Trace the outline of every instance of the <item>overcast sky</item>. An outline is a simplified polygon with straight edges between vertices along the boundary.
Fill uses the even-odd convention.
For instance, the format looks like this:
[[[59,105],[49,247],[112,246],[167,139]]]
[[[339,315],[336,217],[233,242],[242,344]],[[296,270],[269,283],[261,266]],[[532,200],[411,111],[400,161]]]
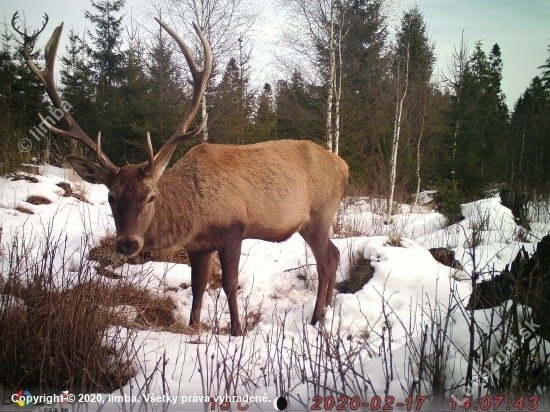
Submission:
[[[535,75],[540,74],[538,67],[543,64],[550,55],[547,49],[550,42],[550,0],[396,0],[394,22],[402,11],[416,4],[425,15],[432,37],[436,44],[437,70],[446,70],[454,47],[460,43],[462,32],[471,47],[480,39],[483,43],[483,49],[488,53],[493,44],[498,43],[501,49],[503,64],[503,90],[507,96],[507,102],[510,109]],[[50,16],[50,22],[39,44],[44,44],[52,31],[61,21],[65,21],[65,34],[71,27],[81,32],[90,24],[83,16],[83,9],[92,10],[90,2],[86,0],[1,0],[0,10],[5,22],[9,23],[13,14],[16,10],[24,11],[28,25],[33,28],[39,28],[44,11]],[[274,9],[269,0],[254,0],[260,3],[263,13],[263,18],[255,36],[253,58],[256,62],[255,70],[256,82],[261,84],[265,81],[274,82],[277,72],[270,63],[269,50],[274,48],[269,41],[274,39],[278,24],[284,24],[280,16],[273,16]],[[130,9],[137,16],[142,9],[143,0],[127,0],[126,7],[128,18]],[[64,41],[59,50],[64,52]]]

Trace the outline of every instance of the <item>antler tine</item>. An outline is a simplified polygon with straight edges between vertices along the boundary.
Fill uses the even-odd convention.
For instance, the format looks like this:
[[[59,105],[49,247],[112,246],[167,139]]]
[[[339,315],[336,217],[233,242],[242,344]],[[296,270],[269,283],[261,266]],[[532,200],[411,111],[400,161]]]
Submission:
[[[193,138],[200,133],[206,123],[206,117],[196,129],[189,133],[185,133],[189,125],[197,113],[212,67],[212,52],[208,41],[200,29],[194,22],[193,26],[199,37],[204,49],[204,62],[202,71],[198,69],[189,49],[182,39],[167,25],[161,20],[156,18],[157,21],[170,36],[176,41],[186,60],[190,69],[193,79],[194,89],[190,107],[182,122],[171,138],[165,143],[154,158],[156,166],[166,156],[170,156],[177,145],[182,142]]]
[[[108,171],[113,175],[115,175],[119,172],[120,168],[117,167],[112,164],[106,156],[102,153],[101,148],[101,132],[98,132],[97,142],[96,147],[96,153],[95,151],[98,161],[99,165],[103,168]]]
[[[36,29],[31,37],[33,39],[35,39],[43,32],[49,21],[49,17],[46,12],[45,14],[44,12],[44,21],[41,29]]]
[[[20,31],[16,25],[16,21],[19,17],[18,11],[16,11],[12,17],[12,19],[11,23],[13,28],[19,35],[23,37],[24,40],[28,37],[26,33],[26,30],[23,32]]]
[[[81,142],[97,154],[100,165],[113,174],[118,173],[119,169],[99,150],[96,145],[79,126],[68,111],[70,106],[67,102],[62,101],[55,87],[54,76],[54,68],[56,55],[63,27],[63,23],[56,27],[52,35],[45,48],[46,67],[42,70],[37,67],[29,56],[29,40],[34,41],[39,34],[43,31],[49,19],[45,14],[45,19],[42,29],[33,33],[33,36],[29,37],[26,32],[22,33],[15,27],[15,22],[18,16],[17,11],[12,18],[12,25],[17,32],[23,36],[24,40],[24,51],[26,63],[34,74],[40,79],[43,84],[50,99],[55,107],[63,112],[63,116],[69,127],[68,131],[62,130],[55,127],[51,124],[39,114],[41,121],[49,130],[58,135],[75,139]]]
[[[150,134],[151,133],[147,132],[147,140],[148,160],[148,169],[152,170],[154,167],[154,154],[150,136]]]

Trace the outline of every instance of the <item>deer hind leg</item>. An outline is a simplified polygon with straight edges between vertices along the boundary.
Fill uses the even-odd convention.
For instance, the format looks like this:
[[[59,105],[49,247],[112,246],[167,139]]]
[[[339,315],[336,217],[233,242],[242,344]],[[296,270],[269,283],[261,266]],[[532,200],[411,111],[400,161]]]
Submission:
[[[233,241],[229,242],[220,250],[218,252],[222,269],[222,286],[227,297],[231,321],[231,335],[236,336],[241,336],[243,335],[239,318],[237,298],[238,282],[239,262],[241,251],[241,244],[242,242],[239,237],[239,240],[234,239]]]
[[[199,255],[188,253],[191,266],[191,287],[193,296],[190,320],[189,325],[200,324],[200,314],[202,306],[204,294],[211,275],[212,253],[208,253]]]
[[[311,219],[307,226],[300,230],[299,232],[311,249],[316,262],[319,282],[316,303],[311,321],[311,325],[315,325],[322,317],[324,307],[330,305],[332,301],[332,295],[335,283],[336,271],[339,263],[340,253],[337,247],[331,241],[329,237],[331,224],[331,220],[328,221]]]

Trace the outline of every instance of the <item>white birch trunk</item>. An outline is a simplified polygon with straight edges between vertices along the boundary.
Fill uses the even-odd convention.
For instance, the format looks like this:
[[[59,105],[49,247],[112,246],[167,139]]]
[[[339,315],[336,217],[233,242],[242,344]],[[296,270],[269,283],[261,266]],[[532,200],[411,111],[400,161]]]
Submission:
[[[421,163],[420,151],[421,143],[423,135],[426,113],[426,101],[427,97],[426,94],[427,92],[425,91],[423,111],[423,114],[419,138],[417,144],[417,167],[416,171],[417,181],[417,186],[415,195],[415,199],[413,209],[417,206],[419,194],[421,183],[420,171]]]
[[[204,119],[208,117],[207,111],[206,108],[206,98],[204,93],[201,99],[201,118]],[[208,140],[208,125],[207,121],[204,126],[203,129],[202,142],[207,142]]]
[[[334,16],[335,0],[331,0],[331,6],[329,26],[328,30],[329,32],[328,40],[329,50],[329,69],[328,92],[326,107],[326,139],[327,149],[332,152],[333,150],[333,137],[332,114],[332,109],[334,93],[335,73],[336,69],[334,39]]]
[[[405,85],[402,97],[399,100],[399,68],[398,66],[396,110],[394,124],[394,130],[392,146],[391,168],[390,177],[390,193],[387,204],[386,224],[392,224],[392,216],[393,203],[395,188],[396,172],[398,148],[400,135],[401,120],[403,107],[403,102],[406,96],[408,87],[408,75],[409,53],[409,48],[407,45],[407,54],[405,76]]]
[[[342,87],[342,52],[341,48],[342,38],[342,33],[343,17],[340,22],[340,29],[338,47],[338,86],[336,90],[335,113],[335,120],[334,143],[334,153],[337,154],[339,153],[339,148],[340,122],[340,106]]]

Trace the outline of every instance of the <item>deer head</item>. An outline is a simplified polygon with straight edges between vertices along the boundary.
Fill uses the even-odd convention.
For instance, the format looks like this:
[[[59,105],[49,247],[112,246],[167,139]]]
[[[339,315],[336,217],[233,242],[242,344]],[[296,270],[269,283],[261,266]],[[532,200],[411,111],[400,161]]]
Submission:
[[[206,123],[206,117],[194,131],[185,132],[197,113],[206,84],[212,68],[212,53],[209,43],[197,25],[193,24],[195,30],[199,36],[204,49],[204,62],[202,71],[198,69],[189,49],[180,37],[160,19],[155,19],[177,43],[187,62],[192,75],[194,89],[190,108],[177,130],[155,155],[153,150],[149,133],[147,135],[148,161],[141,164],[116,167],[101,150],[101,133],[98,133],[97,143],[93,142],[79,126],[67,110],[55,87],[54,78],[54,64],[62,30],[63,23],[55,29],[45,48],[46,67],[41,71],[28,56],[37,37],[44,29],[48,21],[47,14],[42,29],[30,35],[19,30],[16,25],[18,14],[16,11],[12,19],[12,26],[23,38],[26,63],[32,71],[42,82],[50,99],[55,107],[63,112],[63,116],[70,130],[63,130],[55,127],[40,115],[41,122],[53,133],[80,141],[93,151],[97,158],[97,163],[75,156],[67,156],[67,160],[84,181],[96,184],[103,184],[109,188],[108,200],[114,217],[117,232],[116,243],[117,251],[123,255],[132,256],[138,253],[144,245],[144,236],[155,214],[155,194],[158,181],[168,164],[172,154],[179,143],[193,138],[199,134]]]

